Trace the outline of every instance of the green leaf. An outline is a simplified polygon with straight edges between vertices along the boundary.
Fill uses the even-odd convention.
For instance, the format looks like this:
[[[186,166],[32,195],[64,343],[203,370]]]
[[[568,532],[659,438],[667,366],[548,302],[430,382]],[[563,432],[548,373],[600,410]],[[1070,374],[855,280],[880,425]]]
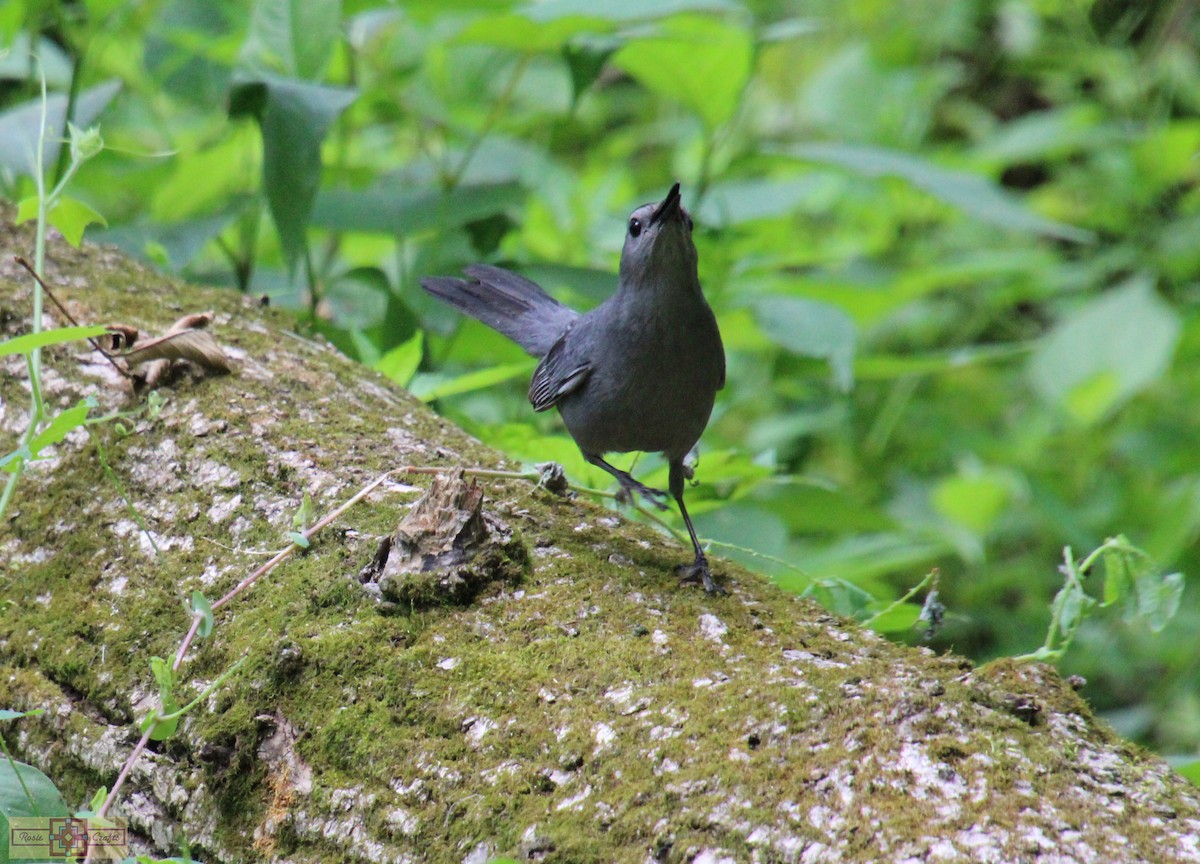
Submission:
[[[168,702],[174,703],[173,691],[176,681],[174,672],[168,662],[161,657],[153,656],[150,661],[152,672],[159,690],[159,694],[165,709]],[[167,708],[166,713],[170,713],[175,708]]]
[[[438,187],[415,187],[392,180],[383,180],[364,190],[340,188],[322,190],[318,196],[313,214],[313,224],[333,230],[404,235],[434,229],[445,229],[480,220],[520,206],[526,197],[523,189],[517,182],[469,184],[446,191]]]
[[[742,94],[752,70],[754,47],[751,33],[734,22],[699,16],[681,16],[663,21],[652,36],[631,40],[610,59],[613,65],[624,70],[652,91],[679,102],[697,114],[711,132],[731,118],[740,103]]]
[[[1146,620],[1147,625],[1152,632],[1161,632],[1178,611],[1185,587],[1184,575],[1178,571],[1160,576],[1156,574],[1138,582],[1138,595],[1139,615]]]
[[[162,708],[153,708],[140,725],[141,731],[153,730],[151,736],[153,740],[163,740],[174,733],[183,715],[206,699],[221,686],[226,679],[242,666],[247,657],[243,656],[213,681],[187,705],[180,708],[175,701],[174,696],[164,700]],[[166,661],[153,657],[152,666],[158,679],[160,672],[153,660],[164,666]],[[168,668],[166,671],[173,677],[173,673]],[[163,694],[160,679],[160,696]]]
[[[1190,473],[1170,481],[1156,489],[1156,523],[1145,542],[1148,554],[1160,561],[1175,561],[1192,547],[1195,537],[1200,536],[1200,475]]]
[[[570,482],[594,489],[607,489],[614,479],[606,472],[586,462],[577,444],[566,433],[542,435],[531,423],[508,423],[484,427],[479,430],[480,436],[510,456],[528,466],[532,466],[550,461],[561,464]],[[619,456],[609,458],[618,468],[629,469]]]
[[[72,407],[61,412],[31,440],[29,448],[33,458],[37,458],[41,451],[62,441],[69,432],[83,425],[90,410],[96,408],[98,403],[95,397],[89,396]]]
[[[1094,299],[1059,323],[1039,344],[1029,362],[1029,373],[1035,390],[1048,402],[1058,404],[1080,423],[1093,424],[1160,379],[1169,368],[1182,327],[1178,313],[1155,294],[1149,277],[1138,276]]]
[[[767,572],[771,571],[771,565],[743,549],[779,558],[787,556],[787,529],[781,517],[752,504],[739,502],[725,505],[706,513],[702,509],[691,505],[700,503],[689,494],[689,505],[697,531],[703,536],[722,543],[729,543],[738,548],[719,548],[720,554]],[[648,477],[642,477],[643,481],[653,485],[658,482]]]
[[[411,381],[410,391],[418,398],[425,402],[484,389],[513,379],[531,375],[536,365],[536,361],[528,360],[491,367],[471,372],[448,380],[432,375],[419,375]]]
[[[920,617],[923,608],[920,604],[905,603],[896,605],[889,604],[878,613],[865,620],[866,625],[878,633],[897,633],[909,631],[915,627]]]
[[[306,490],[303,495],[301,504],[292,517],[292,523],[293,527],[300,531],[306,530],[310,524],[315,514],[315,508],[310,493]]]
[[[116,226],[92,235],[97,242],[116,245],[133,255],[150,260],[158,267],[177,273],[193,261],[206,245],[224,231],[234,218],[234,212],[226,212],[215,216],[166,223],[148,220],[142,223]]]
[[[25,447],[20,447],[0,458],[0,469],[11,474],[17,473],[22,467],[24,463],[27,463],[33,460],[33,455],[27,446]]]
[[[107,328],[100,326],[73,326],[47,330],[15,337],[0,343],[0,356],[15,354],[27,354],[38,348],[50,345],[60,344],[103,335],[107,332]]]
[[[851,534],[826,545],[804,545],[790,557],[803,562],[804,570],[817,578],[839,577],[864,583],[890,573],[920,569],[926,569],[953,549],[944,538],[913,537],[899,531],[868,534]],[[777,575],[774,580],[782,585],[786,579]]]
[[[0,845],[0,861],[9,861],[9,818],[30,817],[68,816],[69,811],[64,800],[50,779],[36,767],[19,761],[0,758]]]
[[[1120,377],[1114,370],[1102,370],[1077,384],[1062,397],[1062,407],[1074,418],[1085,425],[1089,425],[1101,419],[1118,400],[1120,395]]]
[[[860,380],[888,380],[913,375],[936,374],[964,368],[975,364],[990,363],[1012,359],[1029,353],[1031,349],[1028,344],[1000,344],[996,345],[967,346],[945,351],[935,351],[910,354],[881,354],[856,357],[854,364],[854,377]]]
[[[335,40],[341,37],[341,0],[255,0],[248,33],[239,56],[239,66],[248,71],[312,80],[320,79],[328,66]]]
[[[166,661],[158,657],[151,657],[151,667],[159,689],[161,708],[152,709],[139,727],[143,733],[151,728],[151,739],[158,741],[165,740],[175,733],[180,718],[160,719],[163,715],[169,715],[177,711],[179,707],[173,693],[175,682],[174,672]]]
[[[182,153],[152,190],[147,191],[148,211],[140,225],[144,233],[164,234],[163,244],[171,247],[170,232],[177,231],[180,224],[187,225],[183,220],[194,219],[197,224],[204,225],[206,220],[221,219],[227,223],[252,205],[257,213],[258,202],[246,193],[258,180],[261,170],[261,153],[251,152],[261,146],[260,133],[250,125],[240,126],[229,125],[218,141],[206,141]],[[204,177],[204,183],[196,183],[196,176]]]
[[[1179,184],[1193,182],[1196,174],[1196,156],[1200,148],[1200,123],[1193,119],[1183,119],[1152,126],[1132,144],[1140,192],[1146,201],[1152,200],[1151,196]]]
[[[728,0],[659,0],[651,4],[642,0],[616,0],[599,4],[588,0],[545,0],[529,4],[515,12],[479,18],[466,27],[457,37],[459,41],[503,47],[528,53],[535,53],[564,50],[579,41],[578,36],[612,33],[618,25],[663,18],[681,12],[727,11],[739,8]]]
[[[375,340],[362,330],[354,329],[345,332],[354,347],[354,353],[350,355],[355,357],[361,364],[373,367],[378,363],[382,355]],[[339,344],[334,340],[335,345]]]
[[[1102,557],[1105,573],[1103,600],[1103,605],[1108,606],[1120,603],[1133,597],[1134,591],[1134,581],[1131,571],[1130,563],[1137,565],[1136,560],[1131,562],[1131,557],[1124,549],[1118,548],[1104,552]]]
[[[854,322],[842,311],[828,304],[801,298],[776,296],[761,298],[755,302],[753,307],[758,324],[773,341],[785,349],[804,356],[828,360],[835,385],[844,392],[849,391],[853,385],[856,335]]]
[[[1025,114],[998,127],[993,135],[974,152],[976,157],[1002,165],[1037,162],[1066,156],[1088,147],[1112,142],[1124,146],[1123,134],[1117,124],[1105,125],[1100,122],[1100,114],[1093,103],[1079,103]]]
[[[38,36],[35,31],[36,43],[31,45],[30,33],[19,28],[26,10],[10,6],[12,19],[0,22],[0,30],[5,36],[4,52],[0,52],[0,80],[29,82],[36,85],[43,76],[49,89],[53,91],[64,91],[70,87],[74,64],[65,51],[49,36]],[[30,58],[36,55],[40,62],[36,65],[30,63]]]
[[[507,14],[476,20],[459,34],[458,41],[494,46],[529,53],[541,53],[560,49],[566,45],[572,37],[585,32],[602,32],[608,29],[600,19],[579,17],[560,19],[552,22],[538,23],[521,14]]]
[[[161,741],[170,738],[177,730],[180,720],[179,716],[164,720],[160,719],[162,712],[155,708],[139,723],[139,731],[143,733],[150,731],[150,740]],[[171,713],[176,710],[173,706],[165,713]]]
[[[36,196],[30,196],[21,200],[18,204],[15,224],[22,224],[30,221],[34,221],[37,217],[39,198]]]
[[[412,337],[389,351],[375,363],[373,368],[387,376],[391,380],[402,386],[408,386],[419,367],[423,357],[424,343],[424,331],[417,331]]]
[[[600,4],[592,0],[542,0],[542,2],[532,3],[523,8],[521,13],[531,20],[544,23],[564,18],[587,17],[596,20],[625,23],[664,17],[683,12],[708,12],[737,11],[742,7],[728,0],[656,0],[652,4],[642,0],[608,0]]]
[[[161,394],[159,390],[152,390],[147,395],[145,403],[147,413],[146,418],[153,421],[157,419],[166,403],[166,399]]]
[[[839,166],[868,177],[894,176],[901,179],[981,221],[1011,230],[1030,232],[1074,242],[1090,242],[1094,239],[1091,232],[1043,217],[1028,209],[1016,198],[980,175],[942,168],[918,156],[874,146],[849,144],[799,144],[786,149],[786,153],[801,159]]]
[[[381,325],[386,314],[391,290],[386,274],[377,267],[356,267],[336,276],[327,286],[321,297],[323,308],[336,326],[349,330],[359,330]]]
[[[850,582],[840,579],[824,579],[812,583],[802,592],[801,596],[810,597],[835,614],[847,617],[857,617],[868,610],[876,599],[873,595]]]
[[[168,662],[162,658],[155,656],[150,661],[152,672],[159,690],[161,708],[152,709],[139,725],[140,730],[144,733],[148,730],[152,730],[150,739],[158,741],[164,740],[174,734],[181,718],[177,717],[165,720],[159,719],[164,715],[169,715],[177,711],[179,707],[173,692],[176,684],[175,674]]]
[[[596,81],[606,66],[609,59],[619,46],[620,42],[613,38],[602,41],[598,39],[576,41],[562,46],[561,53],[570,73],[572,85],[572,103],[576,104],[583,95]]]
[[[12,833],[10,820],[25,818],[65,817],[70,815],[67,805],[51,780],[36,767],[6,757],[0,753],[0,862],[19,861],[23,859],[11,855],[9,846]]]
[[[1198,786],[1200,786],[1200,759],[1190,761],[1175,765],[1174,768],[1179,774]]]
[[[696,214],[702,222],[711,225],[736,225],[755,220],[775,218],[787,215],[806,206],[825,206],[845,182],[844,178],[835,176],[830,173],[811,172],[805,176],[730,180],[716,183],[707,191]]]
[[[803,36],[808,36],[821,31],[825,25],[819,17],[808,18],[795,17],[781,19],[762,27],[759,32],[759,43],[785,42],[793,40]]]
[[[45,713],[45,709],[40,708],[27,711],[17,711],[9,709],[0,709],[0,722],[10,721],[24,717],[40,716]]]
[[[197,590],[192,593],[190,611],[194,614],[199,612],[201,620],[196,632],[198,637],[204,638],[211,634],[214,624],[214,614],[210,602],[203,593]]]
[[[816,532],[874,532],[892,529],[896,526],[887,515],[846,490],[829,488],[802,477],[773,477],[754,491],[753,500],[780,516],[793,534],[810,534]],[[707,458],[701,467],[704,479],[708,481]]]
[[[539,264],[530,263],[522,266],[521,273],[545,288],[552,294],[572,306],[576,301],[588,308],[597,305],[613,293],[618,283],[617,276],[609,269],[570,266],[543,263]]]
[[[87,204],[79,200],[63,196],[58,199],[47,215],[49,223],[60,231],[65,239],[75,248],[80,248],[85,229],[90,224],[108,225],[103,216]]]
[[[1067,641],[1096,604],[1096,600],[1085,592],[1080,582],[1074,579],[1067,579],[1052,603],[1052,613],[1063,639]]]
[[[270,211],[278,232],[289,268],[293,269],[305,247],[305,235],[322,172],[321,146],[330,127],[337,118],[358,96],[355,90],[326,87],[297,80],[265,76],[259,79],[238,78],[231,89],[229,113],[231,117],[253,116],[260,125],[263,141],[263,183]]]
[[[299,532],[290,531],[286,533],[288,537],[293,543],[293,544],[301,549],[309,549],[311,544],[309,539]]]
[[[720,485],[727,492],[735,488],[740,493],[752,490],[761,482],[767,480],[775,474],[771,467],[755,461],[749,453],[740,449],[715,450],[705,449],[700,453],[695,465],[698,478],[706,486]],[[662,468],[663,483],[667,483],[667,467],[665,463]]]
[[[1003,512],[1011,497],[1012,486],[1007,475],[1001,470],[976,470],[944,478],[933,490],[932,497],[935,508],[944,516],[964,526],[976,534],[986,534]]]

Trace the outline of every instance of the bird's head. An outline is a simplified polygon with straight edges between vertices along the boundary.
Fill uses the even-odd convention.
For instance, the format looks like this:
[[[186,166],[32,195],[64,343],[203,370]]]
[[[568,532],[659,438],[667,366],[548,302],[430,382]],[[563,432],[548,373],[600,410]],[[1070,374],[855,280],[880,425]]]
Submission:
[[[621,283],[627,285],[670,278],[677,273],[679,278],[694,281],[696,277],[697,254],[692,238],[693,223],[689,213],[681,206],[680,185],[677,181],[661,202],[642,205],[630,215],[620,262]]]

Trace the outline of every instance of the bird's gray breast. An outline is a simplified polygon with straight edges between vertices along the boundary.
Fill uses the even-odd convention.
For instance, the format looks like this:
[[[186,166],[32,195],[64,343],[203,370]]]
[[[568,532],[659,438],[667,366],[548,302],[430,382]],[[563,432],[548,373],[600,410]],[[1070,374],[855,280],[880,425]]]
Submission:
[[[720,337],[712,312],[702,299],[694,302],[641,309],[635,304],[604,304],[578,321],[571,337],[593,368],[585,386],[561,400],[558,407],[569,431],[584,452],[596,453],[640,451],[665,453],[670,458],[682,458],[694,445],[706,427],[723,374],[724,362]]]

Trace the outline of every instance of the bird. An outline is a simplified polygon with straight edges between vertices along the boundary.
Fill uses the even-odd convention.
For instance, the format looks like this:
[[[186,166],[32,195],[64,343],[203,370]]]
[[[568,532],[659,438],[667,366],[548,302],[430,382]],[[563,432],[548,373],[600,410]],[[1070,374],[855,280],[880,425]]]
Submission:
[[[725,356],[717,320],[701,289],[691,215],[683,206],[678,181],[661,202],[640,205],[628,218],[615,292],[595,308],[582,314],[552,298],[535,282],[497,266],[478,264],[463,269],[467,278],[435,276],[421,279],[424,291],[515,341],[538,360],[527,394],[535,412],[556,408],[586,461],[615,477],[626,500],[639,495],[661,510],[667,510],[668,493],[649,487],[604,460],[607,453],[661,452],[669,464],[669,486],[693,545],[694,561],[676,568],[681,584],[700,582],[709,594],[727,594],[714,578],[684,502],[684,486],[692,471],[685,461],[708,425],[717,392],[726,384]]]

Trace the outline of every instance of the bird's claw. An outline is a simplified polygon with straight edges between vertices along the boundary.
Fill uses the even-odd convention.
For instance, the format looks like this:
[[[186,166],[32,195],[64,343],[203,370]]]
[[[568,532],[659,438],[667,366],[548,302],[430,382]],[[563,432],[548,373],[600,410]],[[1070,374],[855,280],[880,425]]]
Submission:
[[[680,585],[701,583],[709,595],[725,596],[729,592],[715,581],[712,575],[706,558],[702,554],[691,564],[677,565],[676,572],[680,577]]]
[[[668,493],[648,486],[630,478],[627,482],[624,478],[620,482],[621,489],[617,494],[618,501],[624,504],[632,505],[637,494],[661,511],[666,511],[668,507]]]

